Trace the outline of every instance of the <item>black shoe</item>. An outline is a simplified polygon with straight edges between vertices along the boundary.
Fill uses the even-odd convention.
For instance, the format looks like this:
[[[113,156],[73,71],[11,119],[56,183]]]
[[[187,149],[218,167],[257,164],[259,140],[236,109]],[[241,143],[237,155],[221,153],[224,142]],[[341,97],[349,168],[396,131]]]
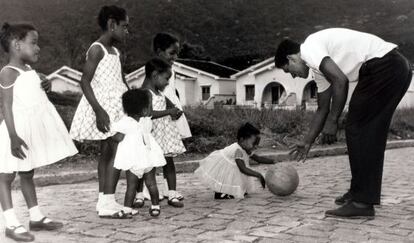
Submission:
[[[214,199],[220,199],[218,200],[223,199],[234,199],[234,196],[227,194],[223,193],[215,192]]]
[[[357,206],[355,202],[349,201],[349,202],[342,206],[338,208],[333,210],[329,210],[325,212],[325,216],[330,217],[348,218],[351,219],[374,219],[375,217],[375,210],[372,204],[366,204],[363,206]]]
[[[343,205],[352,200],[352,196],[350,191],[347,192],[343,195],[339,197],[338,196],[335,200],[335,204],[338,205],[342,206]]]
[[[27,242],[35,241],[34,240],[35,238],[31,233],[27,232],[19,233],[15,233],[16,229],[23,227],[22,225],[19,226],[10,228],[6,227],[5,234],[5,236],[12,239],[16,241]]]
[[[29,229],[32,231],[42,231],[40,230],[50,231],[59,229],[63,227],[63,224],[59,222],[52,221],[47,223],[43,222],[47,219],[46,218],[45,216],[42,220],[38,221],[30,221],[29,224]]]

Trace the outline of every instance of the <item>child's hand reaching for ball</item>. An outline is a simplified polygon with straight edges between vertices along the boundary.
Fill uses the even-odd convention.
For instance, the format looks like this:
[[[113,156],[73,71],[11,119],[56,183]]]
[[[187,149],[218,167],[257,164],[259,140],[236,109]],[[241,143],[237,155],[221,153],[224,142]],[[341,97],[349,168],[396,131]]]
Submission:
[[[261,184],[263,188],[263,190],[266,186],[265,178],[261,175],[260,175],[259,179]]]

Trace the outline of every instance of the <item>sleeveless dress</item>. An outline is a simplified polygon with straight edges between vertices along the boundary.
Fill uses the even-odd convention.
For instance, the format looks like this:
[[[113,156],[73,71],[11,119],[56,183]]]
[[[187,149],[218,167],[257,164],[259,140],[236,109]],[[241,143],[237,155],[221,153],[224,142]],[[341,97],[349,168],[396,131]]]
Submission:
[[[173,157],[185,152],[186,150],[182,141],[180,134],[176,125],[173,121],[170,115],[155,119],[153,119],[153,125],[152,134],[157,142],[161,147],[164,152],[164,156]],[[154,92],[150,90],[152,97],[152,102],[153,110],[158,111],[166,110],[166,100],[164,94],[160,93],[160,95],[155,94]]]
[[[104,46],[98,42],[94,42],[89,49],[93,46],[96,45],[100,46],[104,52],[104,57],[100,60],[90,84],[93,91],[98,102],[108,114],[110,118],[110,125],[124,116],[121,97],[124,92],[128,89],[124,83],[122,77],[122,72],[120,58],[118,50],[115,47],[116,54],[109,54]],[[85,96],[83,96],[78,106],[71,125],[70,134],[73,139],[78,141],[89,140],[103,140],[115,134],[111,129],[108,133],[103,133],[98,130],[96,124],[96,115]]]
[[[6,66],[3,68],[10,68],[15,70],[20,73],[12,85],[6,87],[0,86],[3,89],[13,88],[13,100],[12,109],[15,127],[17,134],[28,146],[28,150],[22,147],[25,154],[26,158],[22,160],[11,155],[11,145],[5,121],[1,122],[0,127],[0,173],[11,173],[19,171],[29,171],[36,168],[54,163],[69,156],[75,155],[78,151],[74,145],[60,116],[53,105],[48,99],[45,92],[41,87],[41,81],[35,70],[24,71],[18,68],[11,66]]]
[[[207,157],[200,161],[200,167],[194,172],[204,184],[214,191],[231,195],[237,198],[244,198],[244,194],[254,192],[256,188],[259,188],[260,181],[255,177],[244,175],[239,169],[236,163],[236,151],[241,151],[243,155],[241,158],[245,163],[246,167],[249,167],[249,156],[246,151],[242,149],[238,143],[234,143],[222,149],[214,151]]]
[[[165,165],[166,161],[164,157],[163,151],[151,134],[152,126],[152,122],[150,117],[142,117],[139,122],[129,116],[125,116],[118,121],[114,123],[112,127],[113,131],[121,133],[125,135],[123,140],[118,145],[114,163],[114,167],[121,170],[129,170],[140,178],[142,178],[143,174],[149,172],[155,167],[161,167]]]
[[[168,86],[166,87],[165,88],[163,92],[164,94],[178,109],[183,110],[180,100],[176,93],[175,80],[175,75],[174,71],[171,78],[170,78]],[[173,121],[176,125],[180,135],[181,135],[181,138],[188,138],[192,136],[190,128],[186,117],[183,113],[178,120],[174,121]]]

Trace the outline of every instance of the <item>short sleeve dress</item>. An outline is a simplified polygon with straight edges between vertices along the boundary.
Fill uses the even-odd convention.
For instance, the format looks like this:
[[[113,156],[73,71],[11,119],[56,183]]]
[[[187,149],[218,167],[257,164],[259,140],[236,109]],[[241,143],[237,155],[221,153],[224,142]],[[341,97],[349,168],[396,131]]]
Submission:
[[[200,166],[195,172],[195,173],[203,183],[214,191],[231,195],[237,198],[244,198],[245,193],[251,193],[255,191],[255,189],[260,187],[260,183],[257,178],[243,174],[239,169],[236,163],[236,158],[242,159],[248,168],[249,166],[249,156],[245,150],[237,143],[233,143],[223,149],[214,151],[207,157],[200,161]],[[241,152],[241,156],[237,155]]]

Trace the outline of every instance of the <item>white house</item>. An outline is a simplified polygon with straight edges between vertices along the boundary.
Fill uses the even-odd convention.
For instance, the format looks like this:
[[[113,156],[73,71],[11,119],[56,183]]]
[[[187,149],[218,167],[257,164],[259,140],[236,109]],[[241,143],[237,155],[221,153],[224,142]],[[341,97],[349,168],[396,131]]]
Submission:
[[[286,73],[281,69],[275,68],[273,57],[259,63],[230,76],[236,80],[236,105],[243,105],[252,106],[260,108],[282,108],[293,109],[299,106],[303,106],[309,109],[316,109],[317,106],[316,101],[317,91],[316,84],[312,79],[311,71],[308,78],[293,78],[290,73]],[[400,103],[399,107],[414,107],[414,79],[407,93]],[[347,104],[357,83],[350,83]]]
[[[234,103],[236,94],[236,80],[229,77],[238,71],[229,67],[224,66],[214,62],[206,61],[183,59],[174,62],[172,67],[177,93],[183,105],[201,105],[199,104],[211,105],[215,102]],[[130,87],[140,87],[144,81],[145,75],[144,66],[125,76]]]
[[[62,66],[62,67],[45,77],[50,80],[51,80],[51,89],[53,92],[62,93],[67,92],[78,93],[82,93],[81,87],[80,86],[80,82],[82,74],[82,73],[78,71],[67,66]]]

